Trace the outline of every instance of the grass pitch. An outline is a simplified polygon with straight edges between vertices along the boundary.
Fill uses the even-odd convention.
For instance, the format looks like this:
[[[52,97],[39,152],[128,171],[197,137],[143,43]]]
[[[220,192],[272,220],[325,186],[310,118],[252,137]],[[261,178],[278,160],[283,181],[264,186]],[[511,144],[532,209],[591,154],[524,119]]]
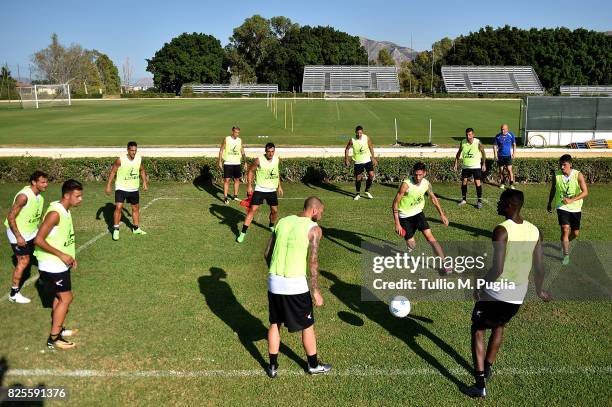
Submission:
[[[383,303],[360,302],[362,241],[395,240],[389,208],[396,186],[374,185],[374,200],[350,200],[351,184],[321,187],[285,183],[285,198],[280,201],[281,216],[299,212],[303,198],[316,193],[327,205],[321,225],[324,232],[320,253],[321,285],[325,306],[315,310],[320,360],[335,365],[332,376],[310,377],[303,373],[304,355],[298,335],[281,334],[287,348],[281,351],[279,378],[272,380],[264,376],[260,363],[267,358],[267,325],[266,268],[262,254],[270,232],[253,224],[243,245],[233,242],[245,213],[235,202],[226,207],[220,200],[220,188],[212,185],[199,189],[190,184],[152,184],[149,192],[141,195],[143,210],[140,223],[148,236],[134,236],[123,227],[120,242],[113,242],[107,231],[113,207],[100,182],[85,184],[85,203],[73,211],[77,240],[79,270],[73,273],[74,300],[66,325],[80,328],[75,351],[51,352],[44,346],[49,326],[49,309],[43,308],[35,284],[22,291],[34,301],[25,307],[1,301],[0,354],[14,371],[5,377],[3,386],[15,384],[69,387],[71,405],[261,405],[265,404],[344,405],[474,405],[457,390],[457,383],[471,383],[469,326],[472,302],[418,302],[408,319],[393,318]],[[610,302],[527,302],[508,327],[487,402],[493,405],[604,405],[612,399],[611,341],[612,306]],[[484,193],[488,203],[480,212],[471,207],[457,208],[453,199],[459,192],[459,185],[433,185],[452,224],[447,229],[439,224],[434,208],[428,203],[425,212],[439,241],[485,239],[500,219],[494,212],[498,189],[485,185]],[[607,185],[592,185],[584,208],[582,240],[608,240],[612,213],[609,205],[612,189]],[[546,214],[547,185],[521,186],[527,195],[524,216],[541,227],[547,240],[558,239],[557,216]],[[4,237],[0,246],[3,276],[0,294],[8,292],[10,277],[10,249]],[[22,185],[4,184],[0,186],[0,213],[6,213],[12,196]],[[267,226],[267,208],[263,205],[255,220]],[[48,202],[58,197],[58,185],[53,185],[45,194]]]
[[[242,130],[241,136],[247,145],[261,145],[271,141],[279,145],[309,145],[344,146],[358,124],[362,125],[377,146],[389,146],[395,143],[394,118],[398,121],[398,140],[407,143],[428,142],[429,118],[432,119],[432,142],[441,145],[457,145],[467,127],[473,127],[483,142],[490,144],[501,123],[508,123],[512,131],[518,135],[520,101],[514,100],[376,100],[352,101],[296,100],[278,100],[276,116],[266,106],[266,99],[232,100],[204,100],[156,100],[74,101],[72,107],[53,107],[25,110],[18,108],[18,104],[0,104],[0,146],[122,146],[133,139],[146,146],[217,146],[230,131],[232,125],[239,125]],[[291,111],[293,111],[293,133],[291,129]]]

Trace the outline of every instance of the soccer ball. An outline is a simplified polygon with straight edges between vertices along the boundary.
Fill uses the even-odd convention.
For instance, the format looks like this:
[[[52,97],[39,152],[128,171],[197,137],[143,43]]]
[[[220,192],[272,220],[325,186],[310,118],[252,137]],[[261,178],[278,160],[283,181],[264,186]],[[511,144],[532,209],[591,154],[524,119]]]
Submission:
[[[392,314],[396,317],[401,318],[405,317],[409,314],[411,309],[411,305],[409,301],[406,297],[400,296],[396,296],[392,298],[392,299],[389,305],[389,309]]]

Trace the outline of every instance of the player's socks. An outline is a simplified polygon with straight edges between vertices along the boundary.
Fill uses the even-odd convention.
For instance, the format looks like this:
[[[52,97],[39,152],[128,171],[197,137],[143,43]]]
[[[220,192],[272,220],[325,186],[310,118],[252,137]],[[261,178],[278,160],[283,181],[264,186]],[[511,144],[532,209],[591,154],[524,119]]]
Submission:
[[[484,373],[485,383],[490,381],[493,373],[492,364],[485,360],[485,368]]]
[[[272,222],[270,222],[269,225],[270,232],[271,231],[273,232],[274,230],[274,226],[276,225]]]
[[[224,196],[223,200],[224,204],[227,204],[225,205],[229,204],[229,200],[227,196]]]
[[[249,227],[249,225],[243,225],[241,233],[242,233],[246,234]]]
[[[315,368],[319,365],[317,355],[316,353],[313,355],[307,355],[308,364],[309,368]]]
[[[476,186],[476,189],[478,201],[481,201],[482,197],[482,185],[478,186]]]
[[[12,287],[10,292],[10,296],[13,297],[18,293],[19,293],[20,289],[19,287]]]
[[[356,193],[359,194],[361,189],[361,181],[355,181],[355,183]]]
[[[273,378],[277,376],[278,364],[277,360],[278,354],[269,354],[270,360],[270,362],[267,369],[267,375],[271,378]]]
[[[277,362],[278,357],[278,353],[276,354],[271,354],[271,353],[269,354],[270,366],[274,366],[274,367],[278,368],[278,360]]]
[[[474,372],[475,382],[475,386],[480,389],[484,389],[485,387],[485,372],[483,371],[476,371]]]
[[[365,191],[367,193],[372,185],[373,181],[372,179],[368,178],[367,177]]]
[[[461,188],[462,200],[465,201],[466,201],[467,195],[467,189],[468,189],[467,185],[462,185]]]

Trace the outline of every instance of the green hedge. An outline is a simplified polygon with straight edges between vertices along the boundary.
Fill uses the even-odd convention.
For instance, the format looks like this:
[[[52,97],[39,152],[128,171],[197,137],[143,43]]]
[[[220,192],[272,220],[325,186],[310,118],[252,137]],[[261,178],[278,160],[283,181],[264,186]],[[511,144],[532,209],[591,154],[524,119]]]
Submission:
[[[0,182],[23,182],[28,180],[30,174],[37,169],[49,173],[51,181],[60,181],[70,178],[86,181],[100,181],[106,179],[113,160],[109,158],[96,158],[54,159],[31,157],[0,158]],[[219,181],[222,175],[216,164],[216,158],[145,158],[143,162],[151,181],[203,182]],[[352,167],[343,166],[343,158],[293,158],[281,160],[281,174],[284,181],[306,183],[352,181]],[[557,159],[535,159],[525,158],[514,160],[514,168],[517,182],[530,183],[549,182],[553,170],[557,168]],[[413,164],[421,159],[413,158],[380,158],[377,170],[376,182],[398,182],[408,173]],[[584,173],[589,183],[612,182],[612,158],[575,159],[574,166]],[[452,169],[453,159],[422,159],[427,164],[429,172],[427,177],[434,182],[453,182],[459,180],[459,174]],[[486,176],[488,181],[496,182],[497,165],[489,160]]]

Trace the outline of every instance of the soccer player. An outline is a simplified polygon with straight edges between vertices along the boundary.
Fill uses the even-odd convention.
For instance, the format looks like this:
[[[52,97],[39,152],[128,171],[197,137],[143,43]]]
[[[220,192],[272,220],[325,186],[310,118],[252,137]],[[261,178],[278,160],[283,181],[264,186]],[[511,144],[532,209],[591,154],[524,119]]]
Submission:
[[[41,193],[47,190],[48,182],[48,175],[40,171],[35,171],[30,177],[30,184],[21,189],[14,197],[13,204],[4,223],[8,239],[17,261],[15,268],[12,274],[12,284],[9,296],[9,301],[14,303],[25,304],[32,301],[20,293],[20,289],[21,279],[24,271],[30,264],[30,259],[34,250],[34,241],[42,215],[44,199]]]
[[[395,224],[395,231],[406,240],[407,247],[410,252],[416,248],[416,243],[414,236],[417,230],[421,231],[423,235],[432,247],[435,252],[441,259],[445,258],[443,250],[439,243],[433,235],[430,227],[423,212],[425,204],[424,195],[428,194],[431,201],[437,210],[444,225],[447,227],[449,222],[441,207],[440,203],[434,193],[431,185],[427,179],[425,179],[426,173],[425,163],[417,162],[413,167],[411,177],[407,177],[401,184],[392,205],[393,216]],[[445,275],[452,273],[452,268],[444,268]]]
[[[462,161],[462,170],[461,174],[462,182],[461,190],[462,198],[458,203],[458,207],[467,204],[467,185],[470,177],[473,177],[477,193],[477,198],[476,209],[482,209],[482,184],[481,186],[482,173],[486,171],[486,157],[483,145],[480,140],[474,137],[474,130],[471,128],[466,128],[466,138],[461,141],[454,163],[454,170],[457,171],[458,167],[458,162],[461,157]]]
[[[54,294],[51,317],[52,317],[50,334],[47,341],[47,346],[52,349],[70,349],[75,347],[74,343],[64,338],[75,334],[78,330],[68,330],[64,328],[64,321],[73,298],[71,287],[71,270],[77,271],[74,228],[70,209],[81,204],[83,197],[83,187],[80,182],[70,179],[62,184],[62,198],[58,201],[51,202],[46,212],[35,241],[36,248],[34,254],[37,258],[41,281],[45,289]]]
[[[238,195],[241,175],[242,177],[241,164],[241,158],[245,159],[246,163],[246,157],[240,136],[239,138],[240,130],[239,126],[233,126],[231,135],[224,138],[219,151],[218,164],[220,170],[223,170],[224,186],[224,203],[227,205],[230,201],[228,194],[230,179],[233,178],[234,182],[234,192],[233,199],[239,201]]]
[[[493,146],[494,156],[498,163],[500,184],[499,188],[503,190],[505,187],[505,179],[504,170],[507,170],[508,174],[509,187],[514,190],[514,176],[513,172],[512,161],[515,156],[516,146],[516,140],[514,134],[508,131],[508,124],[502,124],[500,133],[496,135]]]
[[[113,240],[119,240],[119,226],[123,207],[126,200],[130,203],[132,208],[133,228],[133,234],[140,235],[147,235],[139,226],[139,195],[140,179],[142,178],[143,191],[148,191],[148,185],[146,173],[142,161],[142,157],[137,152],[137,144],[134,140],[127,143],[127,154],[123,155],[116,159],[112,166],[105,190],[106,195],[110,195],[111,191],[111,184],[116,174],[115,189],[115,195],[114,228],[112,236]]]
[[[572,157],[568,154],[561,156],[559,162],[560,170],[556,171],[552,180],[551,188],[547,207],[548,213],[552,212],[552,208],[551,204],[554,199],[558,217],[558,221],[561,229],[561,239],[563,254],[562,265],[569,265],[570,260],[569,253],[569,242],[578,237],[580,232],[581,210],[584,198],[588,197],[588,188],[584,176],[580,171],[573,169]]]
[[[246,236],[247,231],[258,208],[265,201],[270,206],[269,225],[270,230],[274,230],[273,229],[278,217],[278,195],[283,196],[283,191],[280,180],[279,171],[279,159],[275,154],[275,146],[272,142],[265,144],[265,154],[255,159],[248,168],[247,181],[247,194],[252,196],[245,221],[242,230],[237,238],[237,243],[242,243]],[[255,178],[255,188],[254,193],[252,186],[253,178]]]
[[[461,390],[466,394],[472,397],[486,398],[486,384],[492,377],[492,368],[501,345],[505,326],[518,311],[528,290],[529,273],[534,265],[535,271],[534,279],[537,297],[548,302],[551,298],[549,293],[543,290],[544,274],[542,235],[538,228],[521,217],[520,212],[524,202],[523,192],[515,190],[506,190],[501,195],[497,205],[498,214],[505,217],[505,221],[496,226],[493,232],[493,242],[494,254],[493,265],[484,278],[488,282],[507,282],[508,288],[484,288],[474,292],[476,301],[472,314],[471,337],[475,384]],[[485,350],[484,338],[486,329],[491,329],[491,335]],[[514,283],[514,289],[509,285]]]
[[[361,183],[363,179],[363,175],[364,169],[367,173],[367,177],[365,189],[365,194],[367,198],[372,199],[373,195],[369,192],[374,178],[374,166],[378,166],[378,162],[374,155],[374,148],[371,140],[367,135],[363,133],[363,126],[357,126],[355,130],[355,136],[349,140],[345,149],[345,165],[349,167],[349,150],[352,146],[352,159],[354,163],[354,170],[356,194],[354,200],[360,200]]]
[[[267,371],[268,376],[272,378],[276,377],[278,368],[278,356],[280,345],[280,327],[284,324],[290,333],[301,331],[303,346],[307,356],[309,374],[327,373],[332,369],[331,365],[318,363],[314,326],[313,303],[318,307],[323,306],[323,298],[318,287],[318,258],[319,246],[323,231],[317,224],[324,212],[324,207],[319,198],[313,196],[305,199],[302,214],[288,216],[280,220],[275,227],[264,254],[269,269],[268,280],[269,321],[268,344],[270,362]],[[307,280],[307,271],[310,271],[310,291]]]

